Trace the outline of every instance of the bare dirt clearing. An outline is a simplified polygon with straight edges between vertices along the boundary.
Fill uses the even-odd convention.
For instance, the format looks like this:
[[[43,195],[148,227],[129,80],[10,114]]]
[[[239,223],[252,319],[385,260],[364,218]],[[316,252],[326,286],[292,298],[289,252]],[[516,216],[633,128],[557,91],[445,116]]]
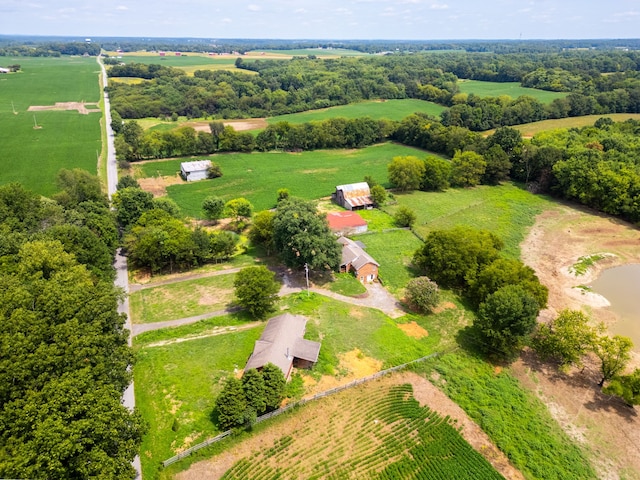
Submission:
[[[542,322],[553,318],[564,308],[583,309],[595,320],[610,325],[616,321],[616,315],[608,308],[606,299],[593,293],[585,293],[576,286],[588,284],[605,268],[631,263],[640,263],[640,231],[631,224],[580,208],[562,206],[540,215],[522,246],[522,258],[525,263],[534,268],[542,283],[549,288],[549,306],[541,315]],[[582,371],[571,371],[566,374],[560,373],[550,365],[538,362],[532,354],[526,353],[512,368],[513,373],[545,402],[551,413],[570,436],[588,445],[596,458],[595,466],[602,478],[625,478],[640,479],[640,421],[637,411],[624,405],[620,400],[603,395],[597,385],[599,378],[597,364],[591,363]],[[581,257],[597,253],[612,253],[588,269],[584,275],[576,276],[568,271]],[[640,365],[640,356],[636,352],[631,362],[634,367]]]
[[[142,190],[149,192],[155,197],[165,196],[167,194],[166,187],[170,185],[186,183],[177,173],[175,176],[163,176],[142,178],[138,178],[137,180]]]
[[[193,464],[188,470],[178,474],[176,478],[181,480],[218,479],[238,460],[255,452],[273,447],[275,441],[305,426],[311,426],[312,431],[321,431],[328,415],[333,411],[337,412],[344,410],[342,406],[354,394],[350,389],[337,395],[325,398],[286,418],[266,431],[232,447],[229,451],[210,459]],[[443,416],[448,415],[456,421],[463,437],[499,471],[508,479],[523,479],[521,473],[511,466],[506,458],[490,441],[477,425],[467,417],[461,409],[427,380],[413,373],[404,372],[399,374],[390,375],[359,387],[355,389],[365,389],[372,384],[389,387],[400,384],[409,383],[413,386],[414,396],[421,405],[426,405]]]
[[[98,113],[102,111],[98,106],[97,102],[88,103],[86,102],[56,102],[55,105],[49,106],[30,106],[27,111],[45,111],[49,110],[58,111],[77,110],[81,114]],[[90,109],[89,110],[88,106],[95,107]]]
[[[230,126],[237,131],[244,131],[267,128],[268,124],[264,118],[249,118],[251,119],[233,120],[226,120],[223,122],[225,126]],[[184,126],[191,126],[197,131],[202,131],[209,132],[210,128],[209,126],[210,122],[206,121],[196,121],[192,122],[188,122],[181,125]]]

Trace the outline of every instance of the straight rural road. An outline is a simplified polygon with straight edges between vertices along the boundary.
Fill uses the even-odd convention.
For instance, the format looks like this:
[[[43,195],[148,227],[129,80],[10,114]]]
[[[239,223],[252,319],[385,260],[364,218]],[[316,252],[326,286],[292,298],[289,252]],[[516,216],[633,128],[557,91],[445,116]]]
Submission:
[[[111,123],[110,104],[108,94],[103,87],[104,111],[104,116],[107,140],[107,188],[109,200],[116,191],[118,177],[114,138],[114,133],[111,127]],[[126,314],[126,328],[132,333],[132,325],[129,313],[128,284],[128,276],[127,259],[118,248],[115,258],[116,278],[114,282],[116,286],[122,289],[125,293],[123,300],[118,307],[118,312]],[[133,380],[124,393],[122,401],[125,406],[132,411],[135,406],[134,383]],[[102,80],[102,85],[106,88],[108,80],[106,69],[102,61],[101,56],[97,56],[97,61],[101,68]],[[136,480],[142,479],[140,457],[136,456],[132,463],[137,473]],[[132,343],[132,334],[130,334],[128,340],[130,347]]]

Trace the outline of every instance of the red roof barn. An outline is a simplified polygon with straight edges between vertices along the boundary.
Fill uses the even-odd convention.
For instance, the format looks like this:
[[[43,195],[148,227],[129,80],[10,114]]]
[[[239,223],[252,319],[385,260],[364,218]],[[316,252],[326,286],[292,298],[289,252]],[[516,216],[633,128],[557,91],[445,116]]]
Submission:
[[[367,231],[367,223],[358,213],[351,211],[341,211],[339,212],[331,212],[327,213],[327,219],[330,229],[335,233],[339,235],[346,235],[363,233]]]

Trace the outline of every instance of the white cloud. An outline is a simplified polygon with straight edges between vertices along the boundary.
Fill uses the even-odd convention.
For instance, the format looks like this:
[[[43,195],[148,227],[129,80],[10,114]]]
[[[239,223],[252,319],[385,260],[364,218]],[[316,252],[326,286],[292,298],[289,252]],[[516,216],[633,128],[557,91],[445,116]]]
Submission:
[[[446,4],[443,4],[435,3],[430,5],[430,9],[435,10],[445,10],[449,8],[450,7]]]
[[[230,18],[226,17],[221,20],[222,23],[228,24],[232,23],[232,20]]]
[[[261,8],[259,5],[253,4],[249,4],[247,8],[248,10],[253,12],[257,12],[261,10]]]
[[[121,11],[125,11],[129,10],[128,6],[120,5],[116,7],[116,10]]]

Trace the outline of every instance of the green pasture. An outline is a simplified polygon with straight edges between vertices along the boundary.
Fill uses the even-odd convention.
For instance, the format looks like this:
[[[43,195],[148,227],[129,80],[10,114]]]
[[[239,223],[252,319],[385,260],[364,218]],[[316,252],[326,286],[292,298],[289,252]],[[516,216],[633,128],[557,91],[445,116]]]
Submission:
[[[544,210],[555,207],[556,203],[544,196],[531,194],[514,183],[505,183],[499,186],[482,186],[464,189],[450,189],[445,192],[412,192],[405,194],[396,194],[397,205],[386,208],[392,215],[401,204],[410,208],[418,215],[414,229],[423,239],[431,230],[446,229],[461,225],[467,225],[474,228],[489,230],[501,238],[505,244],[503,252],[508,257],[519,258],[520,252],[519,245],[523,240],[528,229],[533,225],[536,216]]]
[[[235,66],[236,56],[229,55],[221,56],[210,56],[198,54],[187,53],[177,56],[172,52],[167,52],[165,56],[161,56],[157,53],[144,55],[136,54],[129,55],[123,53],[120,60],[126,64],[131,63],[154,64],[179,68],[206,65],[214,65]]]
[[[394,230],[382,233],[363,234],[352,238],[363,242],[367,252],[380,264],[379,271],[379,277],[386,289],[396,294],[405,287],[409,280],[415,277],[416,273],[411,267],[411,261],[416,250],[423,244],[410,230]]]
[[[324,109],[308,111],[299,113],[283,115],[267,118],[266,120],[269,124],[273,124],[284,121],[294,124],[304,123],[314,121],[321,121],[333,118],[340,117],[351,119],[366,117],[374,118],[375,120],[382,119],[394,120],[399,121],[408,116],[414,113],[423,113],[438,117],[445,108],[432,102],[414,99],[401,99],[402,100],[367,101],[341,106],[337,106]]]
[[[463,409],[489,436],[496,445],[524,475],[528,479],[586,480],[598,478],[590,464],[587,454],[568,436],[551,416],[547,407],[532,393],[526,391],[507,369],[502,370],[470,354],[462,352],[440,356],[426,364],[416,366],[417,370],[421,371]]]
[[[610,118],[615,122],[622,122],[629,119],[640,120],[640,114],[636,113],[620,113],[616,114],[591,115],[575,117],[570,117],[559,119],[553,119],[512,126],[511,128],[515,129],[521,132],[522,136],[527,138],[532,137],[537,134],[544,131],[560,129],[580,128],[587,126],[592,126],[598,119],[603,117]],[[484,133],[491,134],[496,130],[490,130]]]
[[[427,152],[413,148],[390,143],[386,143],[361,149],[347,150],[325,150],[296,153],[277,152],[242,154],[224,154],[207,157],[221,166],[223,176],[217,179],[167,186],[168,196],[176,201],[186,215],[201,218],[201,204],[204,198],[210,195],[221,196],[225,201],[244,196],[254,205],[256,211],[275,207],[276,193],[279,188],[288,188],[291,195],[311,200],[329,196],[335,191],[335,186],[362,181],[367,174],[383,184],[387,184],[387,165],[396,156],[408,155],[427,156]],[[146,177],[175,175],[179,171],[181,159],[145,163],[135,167],[141,170],[137,177]]]
[[[80,114],[76,111],[27,111],[30,106],[42,106],[53,105],[58,102],[98,102],[101,98],[98,78],[99,68],[95,58],[72,57],[50,58],[24,57],[0,57],[0,64],[20,64],[23,72],[1,75],[0,80],[0,131],[4,133],[0,148],[0,184],[19,181],[27,188],[43,195],[52,195],[56,190],[55,177],[60,168],[82,168],[95,174],[97,170],[97,157],[102,149],[100,123],[101,113]]]
[[[189,317],[221,310],[229,306],[233,299],[233,288],[234,274],[218,275],[148,288],[134,292],[130,296],[131,316],[133,323],[152,323]]]
[[[542,103],[547,104],[558,98],[564,98],[568,94],[561,92],[553,92],[530,88],[522,87],[519,82],[493,82],[470,80],[460,80],[458,83],[459,88],[462,93],[473,94],[483,97],[496,97],[506,95],[514,99],[524,95],[530,96],[536,99]]]

